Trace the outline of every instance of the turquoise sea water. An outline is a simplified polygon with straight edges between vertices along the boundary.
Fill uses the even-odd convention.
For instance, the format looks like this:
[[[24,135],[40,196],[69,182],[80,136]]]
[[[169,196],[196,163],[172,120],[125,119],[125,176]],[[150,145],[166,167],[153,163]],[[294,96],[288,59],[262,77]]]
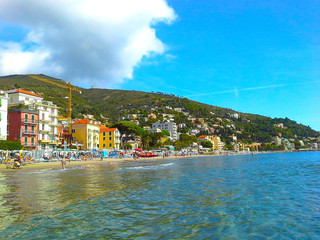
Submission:
[[[103,163],[95,166],[61,170],[33,170],[28,172],[16,171],[3,171],[0,175],[0,239],[320,239],[320,152],[290,153],[193,158],[113,163]]]

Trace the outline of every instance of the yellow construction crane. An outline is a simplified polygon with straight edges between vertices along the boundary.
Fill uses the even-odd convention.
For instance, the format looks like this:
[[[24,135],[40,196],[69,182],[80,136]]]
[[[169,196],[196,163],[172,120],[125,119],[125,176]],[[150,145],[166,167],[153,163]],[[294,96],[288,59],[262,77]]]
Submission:
[[[64,85],[60,83],[55,82],[45,78],[37,76],[38,75],[32,75],[30,74],[26,76],[28,76],[37,80],[51,84],[67,89],[68,89],[69,94],[68,99],[68,120],[69,128],[68,126],[69,132],[70,134],[71,132],[71,119],[72,107],[72,91],[76,91],[80,93],[81,95],[81,91],[79,88],[72,86],[70,82],[67,82],[67,85]]]

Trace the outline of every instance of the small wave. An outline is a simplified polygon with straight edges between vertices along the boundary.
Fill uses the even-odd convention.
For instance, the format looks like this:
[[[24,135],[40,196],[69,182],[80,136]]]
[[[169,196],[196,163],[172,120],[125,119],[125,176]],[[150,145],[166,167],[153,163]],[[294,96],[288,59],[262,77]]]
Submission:
[[[23,173],[21,174],[25,175],[41,174],[59,173],[62,172],[67,172],[73,170],[83,169],[86,167],[77,167],[73,168],[59,169],[54,170],[42,171],[33,172]]]
[[[174,165],[174,163],[167,163],[165,164],[154,165],[148,166],[140,166],[130,167],[122,168],[122,170],[148,170],[159,169]]]

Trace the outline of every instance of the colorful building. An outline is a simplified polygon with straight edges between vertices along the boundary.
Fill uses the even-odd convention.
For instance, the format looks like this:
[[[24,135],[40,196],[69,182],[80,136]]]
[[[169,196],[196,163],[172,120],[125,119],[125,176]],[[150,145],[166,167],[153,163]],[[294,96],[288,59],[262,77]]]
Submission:
[[[214,135],[210,135],[212,136],[209,136],[210,140],[213,144],[214,146],[214,150],[217,150],[218,151],[223,149],[224,145],[224,144],[221,140],[219,136]]]
[[[85,150],[98,149],[99,145],[99,138],[100,128],[99,123],[92,120],[85,119],[81,119],[71,124],[72,128],[72,138],[74,142],[81,142],[84,144],[81,148]]]
[[[34,108],[33,109],[38,111],[39,123],[38,139],[39,143],[38,145],[38,149],[55,149],[58,143],[58,132],[57,128],[58,126],[57,122],[58,114],[58,107],[50,101],[43,101],[43,99],[40,95],[21,89],[15,89],[7,91],[9,99],[9,106],[29,106],[30,109]]]
[[[9,123],[8,128],[9,132],[8,139],[10,141],[20,141],[22,146],[26,149],[30,149],[34,150],[37,149],[38,143],[38,126],[39,120],[38,111],[34,109],[16,107],[12,107],[9,111],[8,115]]]
[[[216,150],[216,145],[214,144],[218,144],[213,140],[213,136],[202,135],[198,137],[198,140],[199,142],[208,141],[212,143],[212,148]]]
[[[120,140],[121,135],[119,130],[116,128],[112,128],[102,127],[100,128],[99,141],[99,149],[113,149],[117,150],[120,149]]]

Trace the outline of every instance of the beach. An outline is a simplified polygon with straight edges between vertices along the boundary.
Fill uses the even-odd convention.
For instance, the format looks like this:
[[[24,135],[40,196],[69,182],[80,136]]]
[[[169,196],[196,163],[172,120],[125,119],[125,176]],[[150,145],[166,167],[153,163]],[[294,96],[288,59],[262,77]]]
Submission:
[[[111,164],[121,162],[131,162],[148,161],[152,161],[163,160],[162,155],[157,157],[143,158],[132,159],[134,158],[105,158],[101,161],[100,158],[94,158],[91,160],[82,161],[78,160],[71,160],[70,163],[67,159],[65,167],[66,168],[93,167],[99,165]],[[50,170],[57,170],[62,168],[60,160],[54,160],[56,161],[42,162],[37,161],[29,163],[23,163],[19,169],[13,169],[12,166],[14,165],[8,163],[0,164],[0,172],[14,171],[27,172],[31,170],[45,171]],[[175,157],[175,156],[166,157],[165,159],[174,159],[192,157],[207,156],[205,155],[196,155],[192,156],[179,156]],[[8,169],[7,166],[11,166]]]

